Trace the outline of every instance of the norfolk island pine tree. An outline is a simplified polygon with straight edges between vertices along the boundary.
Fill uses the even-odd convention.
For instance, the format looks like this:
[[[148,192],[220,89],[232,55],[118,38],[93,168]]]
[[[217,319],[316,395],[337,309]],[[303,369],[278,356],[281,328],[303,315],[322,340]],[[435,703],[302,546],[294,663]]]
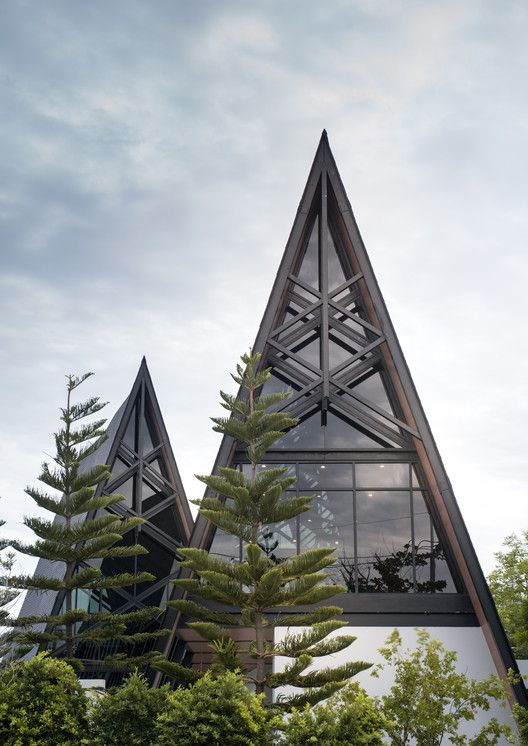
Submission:
[[[221,468],[215,476],[197,476],[217,497],[206,497],[197,502],[201,514],[217,527],[243,541],[243,559],[242,563],[232,563],[211,555],[204,549],[192,548],[182,549],[185,560],[181,565],[195,575],[173,581],[188,597],[168,602],[171,607],[195,620],[187,625],[210,643],[218,669],[239,671],[258,694],[287,684],[304,690],[289,697],[279,697],[274,705],[286,710],[318,702],[342,688],[350,678],[371,665],[365,662],[349,662],[336,667],[311,670],[314,658],[321,658],[347,648],[356,638],[350,635],[328,636],[348,623],[333,618],[343,612],[338,606],[321,606],[316,604],[346,590],[343,586],[329,583],[324,569],[333,564],[335,548],[316,548],[278,562],[270,556],[262,542],[264,528],[294,517],[310,509],[315,498],[306,496],[287,497],[285,493],[296,480],[285,476],[285,467],[267,468],[259,473],[257,467],[262,461],[267,450],[298,420],[274,408],[289,396],[288,391],[258,396],[258,392],[270,375],[270,369],[259,370],[260,354],[245,354],[232,377],[241,388],[238,398],[220,391],[222,406],[230,412],[230,417],[213,418],[214,430],[235,439],[244,445],[249,463],[249,477],[236,468]],[[203,673],[166,661],[157,661],[153,666],[170,677],[190,681],[198,679]],[[289,632],[283,641],[275,643],[266,640],[266,631],[279,626],[308,628],[296,633]],[[245,628],[251,639],[246,650],[230,635],[229,627]],[[270,664],[278,655],[292,659],[281,672],[272,672]],[[314,606],[309,612],[284,614],[274,608]],[[206,602],[216,602],[232,609],[213,611]],[[195,598],[205,599],[205,604],[197,602]]]
[[[112,476],[106,465],[89,466],[85,459],[95,453],[106,437],[103,427],[106,421],[102,418],[87,423],[85,419],[95,415],[105,406],[96,396],[79,403],[72,403],[72,393],[93,373],[87,373],[79,377],[68,374],[66,404],[61,410],[61,427],[54,436],[56,453],[52,458],[53,464],[43,463],[39,481],[56,491],[55,495],[38,488],[28,487],[25,491],[39,506],[51,512],[56,520],[26,517],[23,522],[38,537],[34,543],[10,542],[16,550],[27,555],[63,564],[64,570],[60,577],[36,575],[11,578],[12,585],[18,588],[58,592],[64,601],[58,613],[20,617],[9,622],[12,629],[8,634],[12,645],[19,646],[38,645],[40,649],[54,649],[78,670],[82,670],[87,660],[77,655],[79,644],[91,642],[99,646],[114,640],[125,645],[133,645],[167,633],[165,629],[149,632],[130,631],[130,627],[145,624],[160,613],[160,609],[151,607],[122,614],[109,611],[90,611],[74,604],[79,592],[93,593],[154,580],[154,576],[148,572],[105,574],[97,565],[107,558],[124,558],[149,553],[139,543],[128,546],[118,544],[125,533],[144,521],[140,517],[123,518],[111,509],[126,498],[118,494],[96,494],[98,485]],[[158,656],[159,652],[129,657],[120,653],[94,662],[117,668],[136,667]]]

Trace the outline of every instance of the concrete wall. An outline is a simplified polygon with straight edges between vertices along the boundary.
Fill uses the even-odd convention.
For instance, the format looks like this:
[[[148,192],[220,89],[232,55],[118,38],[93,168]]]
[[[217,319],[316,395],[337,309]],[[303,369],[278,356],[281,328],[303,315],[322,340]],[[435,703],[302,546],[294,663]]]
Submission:
[[[447,649],[456,650],[458,657],[458,670],[476,679],[481,679],[496,671],[480,627],[433,627],[428,630],[433,638],[441,641]],[[336,666],[350,660],[362,660],[374,663],[382,663],[383,659],[378,650],[385,642],[392,629],[387,627],[348,627],[334,634],[353,634],[358,638],[349,648],[317,662],[319,667]],[[373,678],[368,670],[360,673],[355,679],[371,696],[387,693],[393,682],[393,673],[388,668],[380,673],[379,678]],[[501,721],[514,725],[509,707],[503,708],[495,703],[487,713],[478,713],[475,720],[463,729],[469,735],[474,735],[485,722],[494,716]],[[404,648],[414,648],[416,641],[416,631],[412,628],[404,627],[399,629]],[[276,659],[275,670],[282,671],[288,659],[280,657]],[[276,641],[283,639],[288,628],[276,628]],[[290,686],[284,690],[295,691]],[[301,631],[299,627],[291,632]],[[505,739],[502,744],[508,744]]]

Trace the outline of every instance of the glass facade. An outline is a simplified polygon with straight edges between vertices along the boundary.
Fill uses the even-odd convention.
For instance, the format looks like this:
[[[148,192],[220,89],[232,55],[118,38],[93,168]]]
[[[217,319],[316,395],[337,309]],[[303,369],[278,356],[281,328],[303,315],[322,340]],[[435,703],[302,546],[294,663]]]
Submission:
[[[314,496],[313,509],[293,519],[275,526],[265,527],[259,543],[269,556],[279,562],[284,558],[313,548],[335,547],[336,562],[328,571],[334,581],[344,585],[350,593],[453,593],[457,590],[426,505],[426,492],[416,489],[418,482],[415,468],[409,463],[301,463],[279,465],[288,467],[288,475],[296,476],[295,494]],[[230,561],[241,561],[241,545],[237,539],[217,529],[210,552]],[[242,469],[249,473],[248,465],[240,465]],[[264,463],[259,469],[269,468]]]

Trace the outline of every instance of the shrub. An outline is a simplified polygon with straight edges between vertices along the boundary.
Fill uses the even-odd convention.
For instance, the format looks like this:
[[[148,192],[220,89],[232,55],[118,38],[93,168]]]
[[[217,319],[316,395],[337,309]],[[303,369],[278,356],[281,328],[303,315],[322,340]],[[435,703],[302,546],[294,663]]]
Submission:
[[[385,719],[377,708],[376,704],[357,683],[353,683],[329,699],[326,704],[318,705],[312,708],[308,707],[301,711],[294,711],[286,724],[284,731],[284,746],[303,746],[307,744],[325,744],[325,746],[364,746],[362,745],[379,746],[383,743],[382,736]]]
[[[389,693],[380,698],[387,721],[386,731],[393,746],[409,746],[413,743],[435,746],[448,742],[462,746],[493,746],[511,741],[513,735],[510,727],[491,717],[481,728],[474,738],[469,738],[459,731],[463,723],[480,718],[480,712],[489,712],[492,700],[499,701],[502,706],[506,706],[506,694],[504,685],[496,675],[491,675],[479,682],[456,670],[457,656],[455,651],[445,649],[442,643],[431,638],[425,629],[417,629],[417,647],[413,650],[401,650],[401,636],[395,629],[379,652],[394,669],[394,683]]]
[[[155,742],[156,717],[167,710],[169,693],[168,688],[150,689],[144,676],[136,672],[128,677],[122,686],[95,700],[89,713],[91,741],[91,746],[150,746]]]
[[[87,731],[87,699],[74,671],[66,662],[49,657],[44,652],[26,661],[13,663],[0,674],[0,743],[4,746],[68,746],[88,743],[85,739]]]
[[[263,697],[249,692],[238,675],[229,672],[216,677],[209,672],[189,688],[176,690],[169,695],[169,709],[158,717],[158,724],[156,746],[247,746],[270,746],[273,742],[270,733],[277,720],[265,710],[262,703]]]

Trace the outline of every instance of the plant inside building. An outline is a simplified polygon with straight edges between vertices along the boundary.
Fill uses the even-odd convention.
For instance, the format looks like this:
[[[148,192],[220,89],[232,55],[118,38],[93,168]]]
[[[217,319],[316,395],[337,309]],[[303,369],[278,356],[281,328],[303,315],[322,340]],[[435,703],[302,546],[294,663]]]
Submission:
[[[74,391],[92,374],[88,373],[79,377],[68,375],[66,405],[61,410],[61,427],[55,434],[55,453],[52,464],[44,462],[39,479],[46,489],[27,487],[26,492],[38,506],[50,512],[55,520],[26,516],[24,523],[36,536],[34,543],[11,542],[16,551],[45,561],[46,574],[37,571],[33,577],[25,576],[10,579],[15,588],[55,592],[55,605],[50,613],[19,617],[9,622],[13,629],[9,634],[12,645],[37,645],[42,649],[50,649],[64,657],[79,670],[88,662],[88,655],[96,653],[96,664],[103,660],[109,665],[129,667],[145,662],[155,654],[127,656],[124,652],[114,653],[118,645],[131,646],[166,632],[162,631],[137,631],[139,625],[144,625],[159,613],[160,609],[149,607],[127,613],[117,614],[105,607],[105,597],[113,589],[154,580],[151,573],[105,572],[105,561],[146,554],[147,550],[137,543],[127,546],[120,543],[124,533],[143,522],[140,517],[122,518],[116,509],[125,498],[121,495],[96,493],[96,487],[110,476],[107,466],[93,463],[91,458],[105,437],[103,419],[89,420],[105,406],[96,396],[82,402],[73,402]]]
[[[356,639],[349,635],[329,636],[347,624],[334,618],[343,611],[338,607],[317,605],[346,588],[330,583],[324,569],[334,563],[334,548],[317,548],[278,561],[265,543],[269,527],[290,519],[311,508],[314,497],[285,495],[295,478],[285,476],[286,469],[281,467],[258,470],[267,449],[298,421],[284,412],[272,409],[288,396],[288,392],[257,395],[270,374],[269,369],[259,370],[260,355],[245,354],[233,378],[242,389],[238,397],[221,392],[222,405],[230,413],[229,417],[213,419],[215,431],[228,435],[245,446],[249,467],[248,472],[234,468],[221,468],[219,474],[199,477],[211,491],[200,503],[200,511],[212,524],[243,541],[243,560],[237,564],[222,560],[199,548],[182,549],[183,566],[195,575],[173,581],[189,597],[170,602],[174,609],[194,619],[188,625],[208,641],[220,670],[243,671],[245,680],[259,693],[284,686],[294,686],[302,691],[278,699],[279,706],[288,709],[323,700],[343,687],[351,677],[371,665],[364,662],[349,662],[342,665],[313,670],[311,662],[348,647]],[[164,673],[184,679],[199,678],[201,674],[168,661],[157,665]],[[274,627],[303,627],[301,632],[287,634],[283,640],[273,642]],[[281,670],[271,671],[272,663],[279,655],[291,660]],[[312,610],[284,615],[284,607],[302,607]],[[238,642],[232,630],[237,628],[243,632],[238,638],[246,639],[246,644]],[[209,602],[222,604],[226,610],[211,610]]]

